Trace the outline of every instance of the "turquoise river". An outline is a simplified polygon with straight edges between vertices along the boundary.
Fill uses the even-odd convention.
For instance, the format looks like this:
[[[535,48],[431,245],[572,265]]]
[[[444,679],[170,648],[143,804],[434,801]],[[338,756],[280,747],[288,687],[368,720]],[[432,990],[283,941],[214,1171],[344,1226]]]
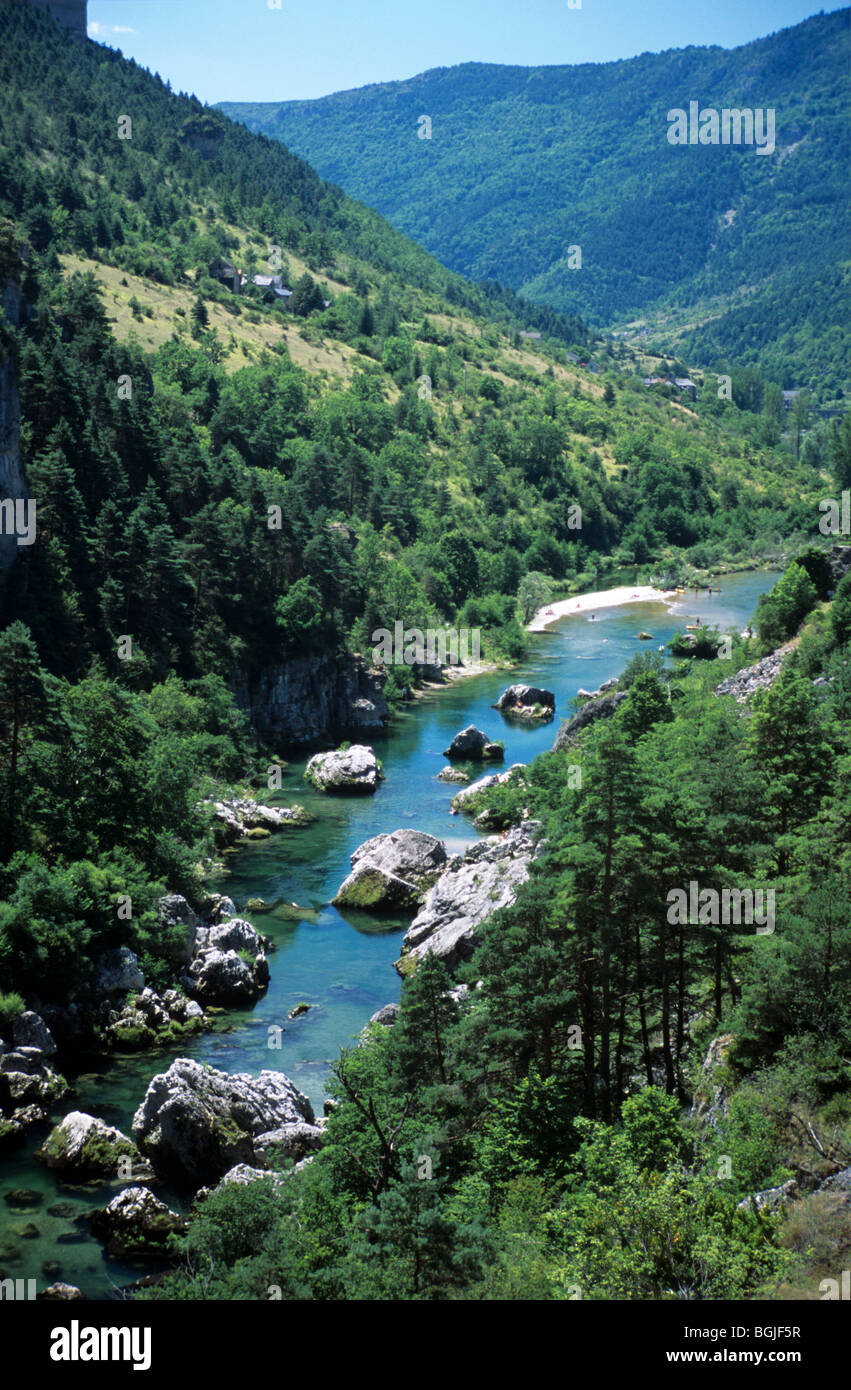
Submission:
[[[368,837],[400,827],[414,827],[443,838],[451,852],[479,838],[468,822],[449,813],[449,802],[457,787],[437,780],[445,749],[456,732],[471,722],[505,744],[506,764],[528,761],[552,746],[559,721],[573,713],[572,700],[581,686],[591,691],[620,672],[637,649],[659,647],[696,616],[727,631],[740,630],[753,615],[758,596],[777,581],[774,573],[758,572],[724,577],[720,593],[687,594],[670,610],[659,603],[597,609],[595,622],[585,615],[564,618],[546,632],[533,636],[521,669],[466,678],[424,695],[395,715],[388,730],[363,736],[382,760],[387,779],[372,798],[333,798],[316,793],[301,780],[307,754],[294,753],[277,798],[283,805],[299,801],[317,814],[316,822],[243,847],[230,859],[229,873],[214,886],[232,896],[239,912],[250,897],[262,897],[273,910],[250,915],[256,926],[274,940],[269,991],[250,1011],[228,1013],[224,1027],[168,1049],[86,1060],[86,1071],[65,1073],[72,1088],[52,1119],[79,1108],[127,1131],[152,1076],[178,1055],[189,1055],[226,1071],[256,1073],[265,1068],[285,1070],[321,1114],[328,1066],[379,1007],[399,997],[400,981],[393,967],[408,921],[340,913],[328,904],[349,869],[349,854]],[[30,1130],[26,1145],[0,1162],[0,1277],[35,1279],[38,1290],[59,1279],[79,1286],[88,1298],[116,1297],[122,1286],[152,1270],[152,1265],[108,1259],[89,1231],[85,1214],[109,1200],[124,1183],[68,1188],[32,1156],[49,1129]],[[553,724],[529,728],[505,720],[491,707],[507,683],[518,680],[553,690],[558,714]],[[40,1203],[25,1210],[10,1208],[1,1198],[18,1186],[42,1193]],[[270,1027],[284,1027],[281,1050],[269,1050]],[[302,999],[310,1010],[290,1023],[286,1014]],[[157,1194],[180,1208],[180,1198],[163,1186]],[[653,634],[653,644],[636,641],[641,629]]]

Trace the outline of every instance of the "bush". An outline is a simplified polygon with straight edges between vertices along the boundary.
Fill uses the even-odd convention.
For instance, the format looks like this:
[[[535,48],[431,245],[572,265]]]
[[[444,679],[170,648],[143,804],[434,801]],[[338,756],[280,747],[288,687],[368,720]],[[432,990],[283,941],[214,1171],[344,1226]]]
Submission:
[[[8,1028],[19,1015],[25,1011],[25,1003],[22,997],[13,991],[6,993],[0,993],[0,1032]]]

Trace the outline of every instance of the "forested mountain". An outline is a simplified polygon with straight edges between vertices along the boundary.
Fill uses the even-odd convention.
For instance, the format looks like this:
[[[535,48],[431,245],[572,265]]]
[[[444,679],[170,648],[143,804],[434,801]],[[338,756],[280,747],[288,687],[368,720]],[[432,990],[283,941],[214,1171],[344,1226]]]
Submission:
[[[0,210],[7,218],[3,263],[30,309],[10,342],[20,385],[27,478],[49,530],[49,544],[23,550],[6,586],[6,608],[28,621],[53,669],[79,674],[95,653],[116,672],[115,633],[135,632],[140,656],[134,676],[198,675],[213,662],[224,672],[311,644],[364,642],[381,614],[388,622],[453,620],[468,600],[486,604],[485,625],[504,632],[508,649],[518,648],[513,596],[525,571],[543,571],[557,580],[591,574],[622,539],[621,559],[670,566],[684,547],[696,563],[713,564],[807,529],[826,456],[817,444],[800,462],[780,449],[781,410],[749,377],[736,378],[733,402],[719,402],[711,379],[700,415],[621,376],[611,350],[598,363],[613,373],[608,383],[571,365],[556,341],[535,349],[512,328],[505,300],[489,300],[316,176],[283,148],[182,97],[116,54],[88,45],[67,46],[48,18],[18,7],[3,13]],[[250,282],[236,295],[209,272],[231,260],[250,276],[267,268],[271,251],[296,289],[287,312]],[[267,526],[269,507],[281,507],[281,530]],[[569,525],[573,502],[582,508],[582,529]]]
[[[511,324],[508,300],[488,300],[279,146],[184,97],[113,52],[68,42],[48,17],[22,6],[0,13],[0,210],[2,225],[4,392],[20,396],[20,465],[38,510],[39,544],[19,547],[0,600],[9,648],[7,710],[18,710],[19,683],[32,683],[32,728],[21,746],[17,715],[2,727],[13,756],[4,766],[5,856],[36,850],[57,864],[79,852],[139,852],[139,871],[188,885],[197,820],[191,806],[200,746],[208,776],[233,776],[247,747],[226,686],[294,656],[368,649],[376,627],[482,626],[489,654],[517,658],[524,643],[517,597],[524,575],[585,587],[618,564],[651,566],[663,579],[696,567],[771,557],[809,535],[829,460],[829,434],[814,429],[798,450],[807,409],[782,439],[782,405],[755,373],[734,376],[734,400],[720,401],[713,377],[696,408],[641,385],[633,362],[598,353],[605,377],[578,369],[552,336],[533,346]],[[139,826],[131,833],[120,792],[112,812],[88,760],[107,756],[99,737],[79,731],[107,713],[127,722],[126,741],[113,744],[117,789],[134,759],[149,767],[150,789],[134,803]],[[287,310],[252,278],[271,258],[295,289]],[[192,705],[181,713],[155,693],[175,678]],[[232,261],[248,281],[239,295],[216,278]]]
[[[723,359],[759,367],[783,388],[807,386],[828,402],[847,389],[850,361],[847,308],[851,259],[847,193],[849,179],[848,130],[849,11],[844,8],[732,50],[690,47],[613,63],[527,68],[471,63],[305,102],[220,104],[229,114],[284,142],[353,195],[368,202],[448,265],[475,279],[496,279],[564,312],[580,313],[596,327],[649,331],[649,341],[711,366]],[[776,129],[773,153],[758,154],[753,146],[669,145],[667,112],[695,101],[701,108],[774,109]],[[423,114],[431,119],[430,139],[418,139]],[[570,249],[581,246],[581,269]]]

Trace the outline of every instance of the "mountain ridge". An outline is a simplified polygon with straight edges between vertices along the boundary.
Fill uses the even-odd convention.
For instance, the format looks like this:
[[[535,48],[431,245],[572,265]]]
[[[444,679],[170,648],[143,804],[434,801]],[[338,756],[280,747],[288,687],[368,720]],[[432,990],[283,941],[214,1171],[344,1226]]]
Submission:
[[[468,63],[306,102],[217,104],[255,130],[283,140],[329,178],[375,208],[449,266],[474,280],[494,279],[562,312],[580,313],[598,329],[616,330],[712,367],[727,359],[758,367],[785,387],[805,385],[825,401],[840,400],[846,387],[851,351],[842,305],[851,245],[843,226],[846,125],[841,114],[849,10],[811,18],[740,47],[672,49],[610,63],[529,67]],[[777,107],[777,149],[768,159],[740,149],[676,148],[667,143],[667,112],[696,98],[709,107]],[[740,295],[748,301],[747,323],[741,323],[733,302],[711,321],[707,301]],[[792,304],[815,284],[821,285],[817,310],[796,316]],[[424,112],[433,120],[432,139],[417,140],[417,120]],[[582,246],[582,274],[567,267],[567,248]],[[695,310],[696,327],[682,328],[683,310]]]

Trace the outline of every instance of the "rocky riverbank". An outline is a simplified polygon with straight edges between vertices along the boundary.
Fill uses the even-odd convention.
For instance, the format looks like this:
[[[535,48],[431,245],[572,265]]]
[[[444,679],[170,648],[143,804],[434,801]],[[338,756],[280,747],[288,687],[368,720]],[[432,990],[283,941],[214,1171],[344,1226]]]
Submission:
[[[450,857],[404,937],[401,957],[396,963],[396,969],[403,976],[411,973],[420,959],[431,950],[452,970],[472,955],[479,925],[493,913],[513,902],[520,886],[528,878],[530,865],[542,849],[539,822],[527,821],[519,826],[469,847],[463,854]]]
[[[797,643],[791,642],[779,648],[755,664],[738,672],[720,683],[715,689],[715,695],[732,694],[738,703],[744,703],[755,694],[757,690],[769,688],[776,680],[780,674],[784,660],[795,647]]]

